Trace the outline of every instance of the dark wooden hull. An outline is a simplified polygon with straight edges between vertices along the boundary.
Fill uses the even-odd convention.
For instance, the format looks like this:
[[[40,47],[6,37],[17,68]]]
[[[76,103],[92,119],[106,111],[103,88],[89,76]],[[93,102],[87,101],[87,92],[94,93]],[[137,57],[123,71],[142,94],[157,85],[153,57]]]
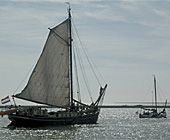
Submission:
[[[77,117],[76,118],[72,123],[73,124],[93,124],[97,123],[99,112],[98,113],[85,115],[83,116],[81,115]]]
[[[8,115],[9,119],[12,121],[10,125],[8,126],[23,127],[35,127],[52,126],[57,126],[66,125],[83,124],[93,124],[97,123],[99,113],[95,113],[83,115],[79,115],[75,117],[49,117],[41,116],[43,117],[37,116],[25,116],[21,115],[13,114]]]

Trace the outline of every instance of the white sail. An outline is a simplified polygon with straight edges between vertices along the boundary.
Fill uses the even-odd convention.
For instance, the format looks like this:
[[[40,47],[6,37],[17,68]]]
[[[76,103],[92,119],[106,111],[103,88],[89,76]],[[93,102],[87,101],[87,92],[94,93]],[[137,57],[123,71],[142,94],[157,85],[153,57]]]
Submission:
[[[59,25],[51,29],[42,53],[34,69],[26,87],[25,88],[20,94],[15,95],[15,97],[35,102],[40,103],[57,106],[60,107],[66,107],[70,105],[70,97],[69,76],[69,59],[68,32],[68,25],[69,20],[67,19]]]

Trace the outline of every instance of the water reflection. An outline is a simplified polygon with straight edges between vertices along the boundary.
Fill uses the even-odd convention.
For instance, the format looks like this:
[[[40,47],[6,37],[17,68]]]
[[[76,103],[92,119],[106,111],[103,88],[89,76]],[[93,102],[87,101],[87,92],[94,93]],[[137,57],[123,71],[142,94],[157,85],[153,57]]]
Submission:
[[[41,140],[50,140],[48,139],[54,140],[58,139],[67,140],[78,140],[87,140],[91,139],[95,140],[102,139],[109,139],[107,140],[118,139],[153,139],[170,139],[170,132],[169,134],[170,126],[170,116],[166,119],[139,119],[137,114],[136,116],[135,112],[138,110],[134,109],[103,109],[99,117],[98,124],[88,125],[77,125],[52,127],[30,128],[17,128],[13,130],[11,130],[6,127],[9,123],[8,119],[4,117],[0,119],[0,139],[4,140],[9,139],[18,139],[23,140],[28,139],[28,140],[32,139]]]

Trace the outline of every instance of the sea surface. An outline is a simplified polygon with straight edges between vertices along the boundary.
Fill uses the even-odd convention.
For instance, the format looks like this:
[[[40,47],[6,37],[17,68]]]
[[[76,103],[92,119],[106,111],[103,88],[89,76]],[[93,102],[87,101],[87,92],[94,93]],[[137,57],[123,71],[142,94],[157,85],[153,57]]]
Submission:
[[[7,126],[10,122],[6,116],[0,118],[0,140],[59,140],[95,140],[131,140],[137,139],[150,140],[155,140],[159,139],[166,140],[170,140],[170,109],[167,109],[167,118],[153,119],[139,119],[137,114],[136,113],[138,110],[140,113],[140,109],[134,109],[112,108],[103,108],[105,109],[101,109],[101,112],[98,120],[98,124],[86,125],[82,125],[62,126],[58,127],[38,128],[21,128],[11,129],[7,128]]]

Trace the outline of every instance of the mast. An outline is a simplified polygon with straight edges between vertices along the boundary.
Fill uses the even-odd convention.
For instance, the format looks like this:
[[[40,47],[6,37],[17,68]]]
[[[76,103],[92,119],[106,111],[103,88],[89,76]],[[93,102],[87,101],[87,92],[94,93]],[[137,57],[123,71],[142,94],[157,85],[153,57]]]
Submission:
[[[155,96],[155,103],[156,113],[157,111],[157,98],[156,85],[156,79],[154,74],[154,84]]]
[[[73,79],[72,64],[72,41],[71,26],[71,15],[70,11],[71,11],[70,5],[68,2],[69,6],[68,13],[69,18],[68,16],[69,22],[69,41],[70,55],[70,88],[71,102],[71,107],[73,103]]]

